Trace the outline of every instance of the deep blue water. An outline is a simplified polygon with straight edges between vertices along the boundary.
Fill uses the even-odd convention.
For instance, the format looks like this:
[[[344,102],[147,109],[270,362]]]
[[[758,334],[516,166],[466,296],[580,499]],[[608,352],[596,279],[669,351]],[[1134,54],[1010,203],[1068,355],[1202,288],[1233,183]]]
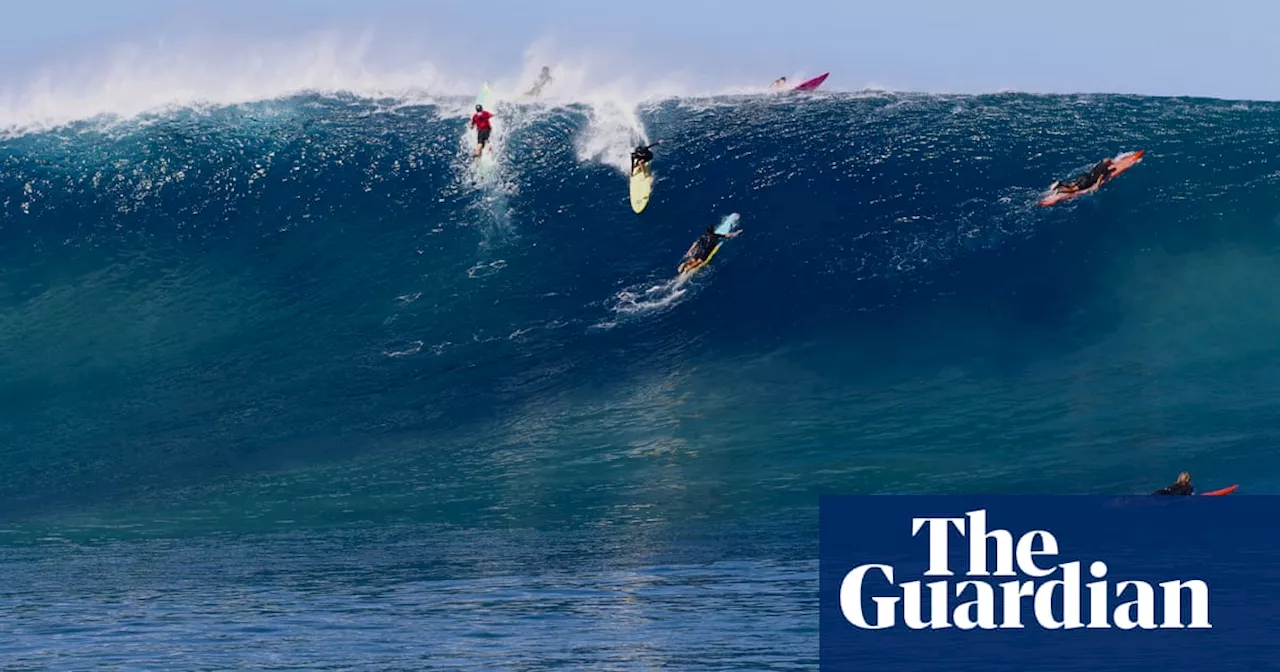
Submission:
[[[653,200],[640,217],[628,209],[626,176],[590,148],[621,150],[634,139],[591,106],[502,108],[498,182],[477,186],[467,164],[463,117],[446,108],[351,98],[300,97],[231,108],[174,111],[135,120],[99,120],[0,140],[0,566],[0,658],[34,667],[80,668],[115,660],[158,669],[247,667],[356,668],[816,669],[817,495],[828,493],[1109,493],[1153,491],[1187,468],[1203,490],[1239,482],[1243,494],[1280,492],[1276,423],[1280,266],[1280,105],[1129,97],[826,95],[667,101],[638,109],[646,136],[659,139]],[[1034,206],[1048,184],[1123,150],[1147,149],[1145,161],[1092,196],[1046,210]],[[744,232],[686,285],[672,286],[676,264],[703,228],[736,211]]]

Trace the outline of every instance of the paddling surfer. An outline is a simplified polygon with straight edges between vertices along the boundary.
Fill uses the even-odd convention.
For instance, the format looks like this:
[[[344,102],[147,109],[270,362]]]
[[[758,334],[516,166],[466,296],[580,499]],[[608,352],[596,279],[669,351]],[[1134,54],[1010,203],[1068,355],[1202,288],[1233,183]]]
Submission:
[[[1194,487],[1192,486],[1190,472],[1181,472],[1174,484],[1161,489],[1152,494],[1159,495],[1190,495],[1194,494]]]
[[[690,247],[678,269],[678,273],[685,273],[699,266],[705,262],[720,241],[740,235],[741,230],[735,230],[725,234],[716,233],[715,225],[709,225],[706,230],[694,244]]]
[[[1070,193],[1085,190],[1101,184],[1110,179],[1113,168],[1113,160],[1105,157],[1088,172],[1067,182],[1057,182],[1051,188],[1058,191]]]

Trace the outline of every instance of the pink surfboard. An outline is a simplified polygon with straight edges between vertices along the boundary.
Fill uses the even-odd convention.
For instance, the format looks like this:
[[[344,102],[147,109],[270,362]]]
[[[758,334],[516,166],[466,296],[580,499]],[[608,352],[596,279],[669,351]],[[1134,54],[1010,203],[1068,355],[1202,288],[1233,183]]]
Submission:
[[[798,91],[812,91],[818,89],[828,76],[830,73],[823,73],[823,74],[795,86],[793,90]]]

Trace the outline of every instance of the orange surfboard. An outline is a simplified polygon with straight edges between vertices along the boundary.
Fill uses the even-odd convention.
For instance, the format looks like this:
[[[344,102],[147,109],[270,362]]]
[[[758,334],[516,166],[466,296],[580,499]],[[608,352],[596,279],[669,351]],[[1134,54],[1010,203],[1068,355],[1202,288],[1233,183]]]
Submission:
[[[1206,496],[1219,496],[1228,495],[1234,492],[1238,489],[1239,485],[1233,485],[1217,490],[1205,492],[1199,494]]]
[[[1133,152],[1124,153],[1114,158],[1112,171],[1110,177],[1096,183],[1090,188],[1072,192],[1066,192],[1055,190],[1037,203],[1041,207],[1046,207],[1087,194],[1095,192],[1103,185],[1113,180],[1121,174],[1141,161],[1146,150],[1140,150]]]

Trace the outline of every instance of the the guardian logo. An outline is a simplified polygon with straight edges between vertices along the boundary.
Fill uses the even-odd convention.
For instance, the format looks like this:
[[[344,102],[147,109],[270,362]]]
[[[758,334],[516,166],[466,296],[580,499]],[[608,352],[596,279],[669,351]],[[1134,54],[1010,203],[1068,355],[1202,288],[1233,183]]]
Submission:
[[[911,537],[927,530],[929,551],[927,577],[955,577],[947,559],[951,528],[968,540],[968,571],[963,575],[972,579],[954,582],[945,579],[923,583],[918,580],[895,584],[895,567],[882,564],[864,564],[846,573],[840,585],[840,609],[845,619],[857,628],[876,630],[895,628],[901,622],[909,629],[1023,629],[1024,602],[1030,600],[1036,622],[1044,629],[1102,629],[1209,628],[1209,588],[1203,580],[1167,581],[1158,584],[1163,596],[1162,620],[1156,621],[1156,588],[1144,581],[1122,581],[1110,586],[1107,564],[1099,559],[1088,564],[1088,575],[1096,580],[1082,585],[1082,560],[1054,564],[1059,551],[1057,540],[1049,531],[1033,530],[1015,540],[1009,531],[998,529],[987,532],[987,510],[968,511],[964,518],[913,518]],[[873,593],[874,617],[870,621],[864,607],[864,594]],[[1189,623],[1183,611],[1183,594],[1190,596]],[[989,564],[988,549],[995,542],[994,572]],[[1000,583],[989,577],[1011,577]],[[1088,612],[1088,624],[1082,622],[1082,614]],[[1061,605],[1060,617],[1054,601]]]

